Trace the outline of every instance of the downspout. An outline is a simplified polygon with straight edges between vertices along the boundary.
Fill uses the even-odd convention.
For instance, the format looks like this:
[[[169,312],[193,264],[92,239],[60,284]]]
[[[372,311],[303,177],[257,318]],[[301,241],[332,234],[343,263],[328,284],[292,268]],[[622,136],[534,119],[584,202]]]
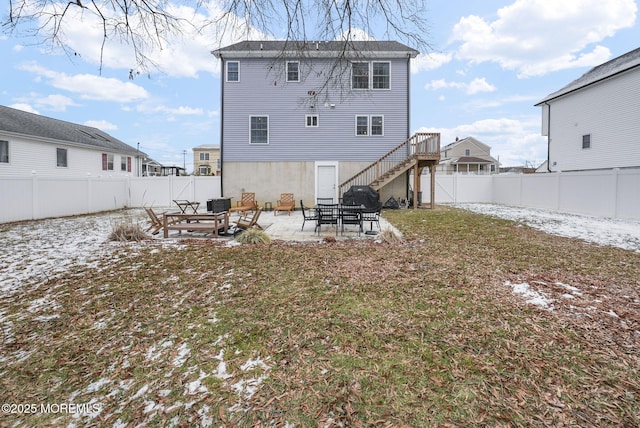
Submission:
[[[410,52],[407,56],[407,101],[407,124],[406,135],[405,139],[408,139],[410,136],[410,68],[411,56]],[[408,201],[409,197],[410,187],[409,181],[410,183],[410,170],[407,170],[405,183],[406,183],[405,195]]]
[[[224,60],[220,52],[221,67],[220,90],[220,98],[221,102],[220,113],[220,155],[220,196],[224,198],[224,189],[223,185],[224,179],[224,151],[223,146],[224,136],[224,87],[225,73]]]
[[[549,103],[547,102],[546,102],[544,103],[547,107],[547,143],[548,147],[547,154],[547,172],[552,172],[550,168],[551,164],[550,159],[551,139],[550,130],[550,124],[551,116],[550,111],[551,107]]]

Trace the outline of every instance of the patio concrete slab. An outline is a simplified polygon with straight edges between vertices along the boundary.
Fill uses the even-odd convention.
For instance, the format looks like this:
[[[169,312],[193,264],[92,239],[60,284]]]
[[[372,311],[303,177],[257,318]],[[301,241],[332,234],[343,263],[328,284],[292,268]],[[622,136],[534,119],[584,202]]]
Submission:
[[[315,222],[311,221],[307,221],[304,225],[304,230],[302,230],[303,218],[301,211],[297,210],[288,215],[282,211],[275,216],[273,211],[262,211],[258,222],[267,234],[273,240],[296,241],[308,241],[313,242],[322,241],[326,238],[332,237],[338,240],[361,239],[370,239],[375,240],[379,236],[362,233],[358,236],[357,227],[352,225],[345,226],[344,234],[339,228],[336,235],[336,227],[329,225],[323,225],[320,235],[315,232]],[[368,222],[364,224],[364,230],[367,231],[371,230],[379,232],[387,229],[392,229],[396,234],[401,235],[382,215],[380,218],[380,231],[375,223],[372,225]],[[230,218],[230,223],[232,223],[239,217],[233,213]]]

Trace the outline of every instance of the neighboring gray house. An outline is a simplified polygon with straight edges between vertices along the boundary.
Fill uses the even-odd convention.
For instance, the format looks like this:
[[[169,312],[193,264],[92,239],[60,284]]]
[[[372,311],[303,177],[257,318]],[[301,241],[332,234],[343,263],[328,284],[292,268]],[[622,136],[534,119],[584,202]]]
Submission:
[[[0,176],[22,176],[36,174],[43,176],[78,177],[95,176],[139,176],[141,160],[145,155],[134,148],[98,129],[55,119],[0,105]]]
[[[576,80],[541,100],[536,106],[542,107],[542,135],[548,136],[548,156],[547,163],[548,171],[571,171],[618,168],[640,167],[640,144],[638,138],[640,134],[640,47],[592,69]]]
[[[441,148],[441,160],[436,170],[438,173],[449,174],[461,174],[480,175],[495,174],[499,172],[499,164],[497,160],[490,155],[491,147],[472,137],[467,137],[462,139],[456,138],[455,141]]]
[[[239,198],[242,191],[255,192],[258,202],[275,202],[281,193],[294,193],[297,201],[303,199],[307,205],[313,205],[317,197],[331,197],[336,201],[350,184],[372,184],[380,189],[381,196],[406,196],[408,184],[406,171],[419,162],[404,163],[394,160],[397,169],[380,181],[373,182],[380,175],[362,174],[357,178],[353,177],[405,142],[401,160],[406,161],[418,145],[407,141],[410,135],[409,103],[410,85],[410,62],[419,52],[394,41],[336,42],[245,41],[212,52],[221,62],[221,147],[223,196]],[[422,143],[428,139],[433,150],[432,158],[439,154],[439,134],[419,137]]]

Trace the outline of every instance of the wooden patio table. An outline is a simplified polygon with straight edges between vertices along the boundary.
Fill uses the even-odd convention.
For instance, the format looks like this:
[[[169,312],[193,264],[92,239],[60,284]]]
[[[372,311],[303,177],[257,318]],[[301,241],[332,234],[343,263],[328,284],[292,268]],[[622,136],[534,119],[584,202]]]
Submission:
[[[223,228],[225,235],[229,226],[229,214],[226,210],[222,212],[212,213],[193,214],[178,212],[163,213],[163,220],[164,238],[167,238],[169,230],[177,230],[181,232],[181,230],[211,232],[215,237],[219,237],[219,229]]]

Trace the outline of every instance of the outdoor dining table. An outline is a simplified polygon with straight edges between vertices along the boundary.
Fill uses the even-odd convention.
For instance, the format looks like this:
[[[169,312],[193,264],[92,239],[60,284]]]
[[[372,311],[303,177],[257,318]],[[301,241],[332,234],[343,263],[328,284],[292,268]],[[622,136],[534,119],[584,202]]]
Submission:
[[[214,237],[219,237],[219,231],[222,227],[224,233],[227,233],[229,225],[229,213],[226,211],[215,213],[206,213],[195,214],[180,212],[169,212],[163,214],[163,220],[164,238],[167,238],[169,230],[177,230],[180,232],[183,230],[208,232],[213,233]]]
[[[354,224],[359,226],[358,234],[363,231],[363,218],[362,214],[367,208],[363,205],[329,204],[316,204],[314,208],[315,208],[317,215],[317,231],[320,232],[320,228],[322,224],[334,224],[336,227],[336,235],[339,225],[344,233],[344,224]]]
[[[183,214],[187,214],[187,211],[191,211],[195,214],[196,214],[199,207],[200,203],[196,201],[180,200],[174,200],[174,202],[178,207]]]

